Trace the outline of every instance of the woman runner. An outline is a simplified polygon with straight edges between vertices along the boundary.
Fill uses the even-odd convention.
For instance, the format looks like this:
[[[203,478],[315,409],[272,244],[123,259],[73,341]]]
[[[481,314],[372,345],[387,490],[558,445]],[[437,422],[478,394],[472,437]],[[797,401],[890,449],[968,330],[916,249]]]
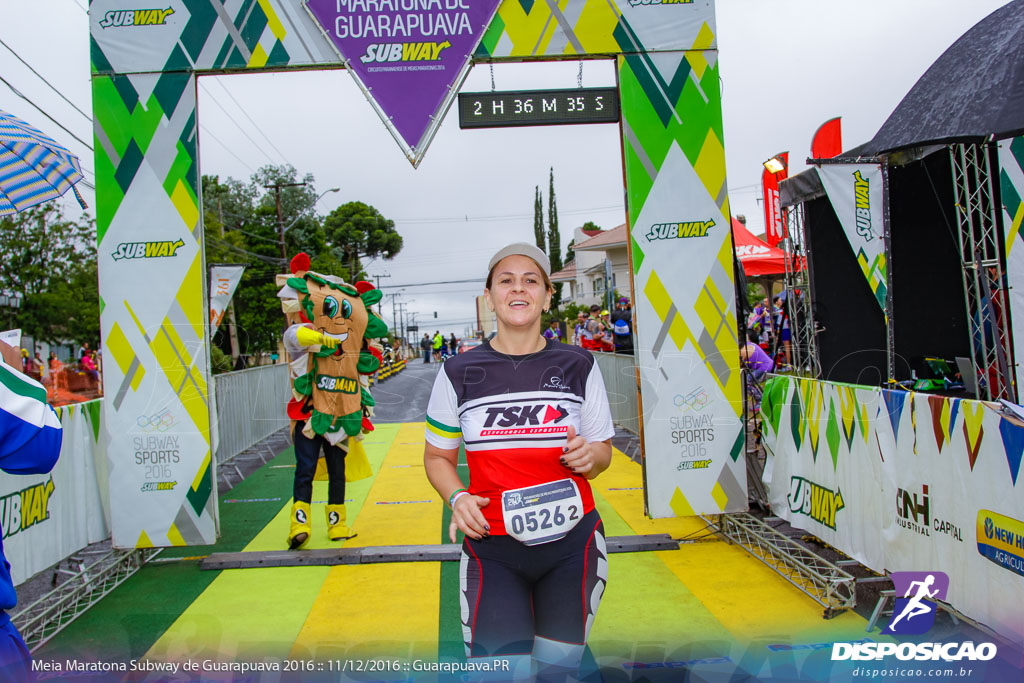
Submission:
[[[488,308],[496,314],[498,331],[494,339],[448,361],[438,370],[427,411],[425,470],[432,485],[453,507],[450,537],[455,542],[457,529],[464,533],[460,571],[461,612],[467,657],[509,659],[514,677],[529,675],[528,663],[532,657],[535,677],[557,679],[577,671],[608,574],[603,526],[588,482],[610,466],[613,428],[603,379],[590,352],[540,336],[541,315],[550,305],[553,288],[549,278],[547,257],[534,245],[519,243],[504,247],[491,259],[485,292]],[[459,444],[465,444],[470,480],[468,491],[457,474]]]

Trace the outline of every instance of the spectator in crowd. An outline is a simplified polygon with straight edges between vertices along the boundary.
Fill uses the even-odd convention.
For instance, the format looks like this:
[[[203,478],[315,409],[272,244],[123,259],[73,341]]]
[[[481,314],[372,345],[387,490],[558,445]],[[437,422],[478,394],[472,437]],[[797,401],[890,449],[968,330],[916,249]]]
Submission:
[[[786,367],[791,365],[791,337],[788,313],[783,305],[783,298],[780,296],[776,296],[773,301],[773,318],[774,328],[777,336],[776,347],[778,349],[778,341],[781,341],[784,351]]]
[[[454,355],[457,351],[458,345],[458,341],[454,333],[451,333],[449,341],[449,349],[450,354]]]
[[[420,343],[421,350],[422,348],[424,362],[425,364],[430,362],[431,353],[432,349],[432,343],[428,333],[424,333],[423,338]]]
[[[614,344],[612,328],[612,324],[610,318],[610,312],[604,309],[601,313],[601,327],[600,350],[609,353],[614,352]]]
[[[770,325],[767,303],[766,298],[755,306],[748,319],[747,328],[756,332],[759,343],[767,341]]]
[[[582,346],[583,333],[587,320],[587,314],[581,310],[578,314],[576,323],[574,328],[573,339],[573,343],[578,346]]]
[[[37,350],[34,356],[33,363],[41,381],[45,378],[48,373],[46,371],[46,364],[43,359],[40,352]]]
[[[545,338],[555,341],[561,341],[561,333],[559,327],[558,319],[552,319],[548,328],[544,330],[543,335]]]
[[[603,336],[603,332],[600,320],[600,308],[597,304],[590,306],[590,316],[586,321],[582,331],[582,341],[580,345],[585,349],[592,351],[601,351],[600,341]]]
[[[63,364],[56,355],[56,353],[51,351],[49,355],[48,362],[51,386],[55,394],[62,388],[66,389],[67,383],[63,371]]]
[[[632,315],[629,309],[629,299],[625,297],[621,297],[616,304],[616,310],[612,313],[611,318],[614,347],[615,353],[629,354],[633,354]]]
[[[774,362],[758,343],[756,333],[752,330],[747,331],[747,341],[740,349],[740,356],[741,364],[748,371],[743,375],[747,394],[753,403],[753,411],[756,412],[760,410],[762,391],[760,387],[761,382],[766,375],[774,369]]]
[[[441,351],[443,344],[443,338],[439,331],[435,331],[432,343],[433,356],[435,361],[438,362],[441,360]]]
[[[91,383],[95,384],[99,384],[99,376],[93,354],[90,353],[83,356],[81,360],[81,367],[88,377]]]

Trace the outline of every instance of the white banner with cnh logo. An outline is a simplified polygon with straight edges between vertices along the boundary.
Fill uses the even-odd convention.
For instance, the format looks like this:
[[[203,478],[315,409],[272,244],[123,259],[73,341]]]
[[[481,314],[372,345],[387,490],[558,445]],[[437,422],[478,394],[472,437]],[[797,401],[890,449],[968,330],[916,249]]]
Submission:
[[[1024,480],[1019,476],[1024,445],[1024,427],[1001,416],[995,404],[929,395],[779,377],[769,383],[762,406],[770,464],[765,476],[773,512],[877,571],[938,571],[949,575],[948,603],[1018,644],[1024,644],[1024,622],[1020,617],[1020,605],[1024,604]]]
[[[47,474],[22,476],[6,475],[0,478],[0,505],[4,554],[11,567],[11,577],[16,585],[90,544],[108,537],[108,515],[105,511],[106,489],[105,463],[98,448],[101,400],[58,408],[63,431],[60,456],[53,470]]]
[[[881,309],[885,310],[887,265],[885,251],[883,217],[884,188],[881,166],[876,164],[829,164],[818,167],[818,173],[831,204],[847,237],[859,265]]]
[[[211,339],[216,332],[245,269],[244,265],[217,265],[210,268],[210,286],[209,290],[210,308],[210,333]]]

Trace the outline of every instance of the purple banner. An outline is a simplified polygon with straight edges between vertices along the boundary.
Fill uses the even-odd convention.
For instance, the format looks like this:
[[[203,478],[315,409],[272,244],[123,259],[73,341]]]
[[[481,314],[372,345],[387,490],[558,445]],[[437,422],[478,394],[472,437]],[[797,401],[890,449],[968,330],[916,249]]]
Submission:
[[[422,140],[432,121],[451,100],[449,93],[456,85],[501,0],[306,0],[306,6],[386,118],[385,122],[420,156],[429,140]]]

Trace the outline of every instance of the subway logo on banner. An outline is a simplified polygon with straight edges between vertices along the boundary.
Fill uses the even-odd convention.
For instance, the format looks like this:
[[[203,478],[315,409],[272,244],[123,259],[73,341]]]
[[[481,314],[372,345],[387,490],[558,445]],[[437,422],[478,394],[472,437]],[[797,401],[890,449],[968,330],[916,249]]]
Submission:
[[[179,239],[175,241],[163,241],[120,243],[111,255],[114,260],[148,258],[154,258],[175,257],[178,249],[185,244],[183,240]]]
[[[357,379],[342,377],[336,377],[325,375],[317,375],[316,383],[316,387],[325,391],[337,393],[354,394],[359,391],[359,383]]]
[[[840,491],[833,492],[825,487],[798,476],[793,476],[791,480],[790,492],[787,498],[791,512],[804,515],[834,530],[836,529],[836,515],[845,505]]]
[[[18,533],[49,519],[49,504],[54,488],[52,475],[47,481],[34,485],[0,498],[0,520],[2,520],[2,538],[6,539]]]
[[[977,545],[979,553],[987,559],[1019,575],[1024,576],[1024,522],[986,510],[980,510],[977,519]]]
[[[446,40],[442,42],[420,42],[369,44],[366,53],[359,58],[362,63],[378,63],[424,61],[440,61],[442,51],[451,47],[451,43]]]
[[[176,481],[167,481],[165,482],[152,482],[142,483],[141,492],[167,491],[173,490],[177,483]]]
[[[108,11],[98,25],[104,28],[119,27],[165,25],[168,16],[174,14],[173,8],[169,7],[165,9],[144,9]]]
[[[712,219],[705,221],[695,221],[672,223],[665,223],[652,225],[649,231],[646,235],[648,241],[683,238],[698,237],[706,237],[710,228],[715,226],[715,221]]]
[[[854,182],[856,225],[856,229],[859,235],[863,237],[866,241],[870,241],[873,237],[871,221],[869,187],[869,179],[864,178],[859,170],[853,173]]]

